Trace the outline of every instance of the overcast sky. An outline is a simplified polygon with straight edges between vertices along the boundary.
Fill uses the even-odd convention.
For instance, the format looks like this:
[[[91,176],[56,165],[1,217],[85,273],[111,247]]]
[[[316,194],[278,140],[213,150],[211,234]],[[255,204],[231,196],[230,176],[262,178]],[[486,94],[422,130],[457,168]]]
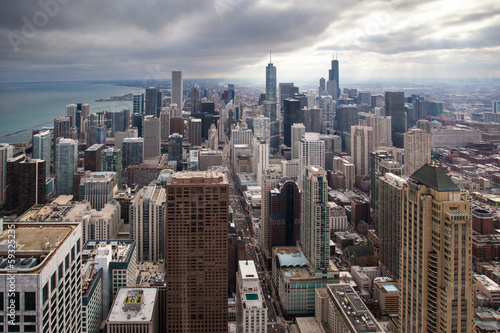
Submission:
[[[500,0],[387,0],[301,0],[121,0],[117,1],[89,0],[5,0],[0,2],[0,81],[36,81],[169,78],[172,68],[182,68],[185,77],[232,78],[263,78],[271,49],[273,62],[277,68],[279,82],[309,79],[313,80],[327,76],[333,54],[337,54],[340,65],[340,76],[360,79],[430,77],[448,78],[455,77],[487,78],[500,77]]]

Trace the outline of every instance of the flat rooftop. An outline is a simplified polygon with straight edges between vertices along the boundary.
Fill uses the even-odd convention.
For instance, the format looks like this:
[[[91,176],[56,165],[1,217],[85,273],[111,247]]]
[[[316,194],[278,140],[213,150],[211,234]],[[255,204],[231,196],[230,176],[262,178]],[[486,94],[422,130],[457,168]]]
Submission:
[[[298,317],[295,319],[300,333],[320,333],[325,332],[321,325],[316,321],[315,317]]]
[[[107,255],[111,250],[112,256],[112,262],[129,262],[135,241],[133,240],[108,240],[104,241],[94,240],[90,240],[85,243],[82,252],[82,262],[85,262],[87,260],[92,259],[96,256],[104,254]]]
[[[116,297],[111,310],[107,321],[110,323],[142,323],[152,322],[157,294],[157,288],[121,288]]]

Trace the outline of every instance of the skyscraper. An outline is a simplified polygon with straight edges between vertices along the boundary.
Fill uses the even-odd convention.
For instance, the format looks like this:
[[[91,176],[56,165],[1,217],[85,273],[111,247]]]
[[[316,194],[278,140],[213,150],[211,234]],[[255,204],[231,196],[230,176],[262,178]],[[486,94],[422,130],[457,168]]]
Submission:
[[[336,84],[336,96],[331,96],[335,99],[336,99],[340,96],[340,92],[339,73],[339,61],[335,59],[331,61],[331,68],[329,71],[329,81],[334,81]]]
[[[137,261],[156,261],[165,258],[165,203],[166,197],[164,188],[154,185],[150,185],[143,188],[136,194],[131,203],[130,218],[130,236],[136,241],[137,247]]]
[[[287,98],[293,98],[293,96],[291,93],[294,86],[294,83],[279,83],[279,103],[282,108],[284,105],[284,100]]]
[[[294,123],[291,127],[291,141],[292,155],[292,159],[298,159],[299,157],[299,142],[305,134],[306,130],[305,126],[301,123]]]
[[[212,171],[203,172],[178,172],[171,175],[167,181],[166,188],[165,265],[166,298],[165,311],[162,315],[166,317],[166,332],[226,332],[228,311],[227,294],[228,250],[227,246],[228,230],[228,181],[224,173]]]
[[[160,115],[161,129],[161,142],[165,142],[167,141],[169,136],[170,136],[170,114],[169,110],[163,110]]]
[[[194,83],[191,89],[191,114],[198,113],[201,111],[200,98],[200,90],[199,86],[195,83]],[[233,86],[233,94],[234,92],[234,84]]]
[[[78,153],[78,143],[76,140],[66,139],[62,139],[56,144],[55,155],[55,164],[56,186],[56,195],[73,195],[73,174],[77,171]]]
[[[292,137],[291,129],[293,124],[300,122],[300,104],[298,100],[289,98],[284,98],[284,121],[283,125],[284,135],[284,144],[288,147],[292,146],[291,136]]]
[[[7,173],[7,160],[13,156],[13,146],[4,143],[0,143],[0,209],[6,201]]]
[[[179,69],[174,69],[171,73],[171,87],[172,95],[171,102],[177,104],[178,108],[176,112],[175,116],[180,116],[182,115],[183,103],[183,84],[182,71]]]
[[[144,119],[144,159],[160,157],[161,152],[161,124],[159,118],[148,117]]]
[[[320,166],[309,165],[303,170],[302,179],[303,189],[301,193],[300,243],[304,253],[310,264],[310,268],[314,271],[320,270],[326,272],[329,268],[330,253],[329,244],[329,237],[330,233],[329,226],[329,218],[330,210],[327,205],[328,199],[328,195],[327,172]]]
[[[351,155],[353,159],[353,163],[356,169],[356,177],[360,178],[369,176],[369,167],[370,153],[373,147],[373,131],[372,127],[366,126],[351,126]]]
[[[76,125],[77,111],[77,105],[75,104],[68,104],[70,105],[66,105],[66,108],[67,116],[70,117],[70,127],[75,127]]]
[[[326,91],[326,83],[325,78],[322,77],[319,81],[318,96],[319,96],[323,95]]]
[[[398,279],[399,275],[399,254],[401,250],[402,211],[403,197],[403,188],[406,183],[405,179],[391,173],[387,173],[381,176],[378,180],[377,234],[379,239],[379,255],[380,267],[384,275],[392,277],[394,279]]]
[[[267,251],[271,248],[269,245],[270,217],[269,213],[270,205],[270,196],[271,190],[275,188],[282,177],[280,173],[273,169],[269,168],[264,172],[261,188],[261,226],[259,235],[260,239],[261,248],[264,255],[267,260],[271,260],[272,253]]]
[[[492,101],[492,113],[500,113],[500,101]]]
[[[264,103],[264,116],[269,117],[270,119],[270,147],[273,152],[277,151],[279,148],[279,136],[280,130],[278,108],[277,109],[278,100],[277,102],[276,79],[276,66],[275,68],[271,62],[266,67],[266,99]]]
[[[462,199],[460,190],[451,179],[441,168],[425,164],[410,177],[409,183],[404,185],[403,203],[402,246],[399,270],[399,287],[401,291],[399,306],[399,327],[402,332],[472,332],[473,319],[473,284],[471,251],[470,202]]]
[[[134,94],[133,97],[133,113],[137,113],[140,114],[144,113],[144,94]]]
[[[366,115],[366,120],[364,124],[360,122],[360,124],[372,127],[373,129],[373,147],[388,146],[392,146],[392,140],[391,131],[392,121],[391,117],[381,116],[375,115],[370,113]]]
[[[407,121],[404,102],[404,92],[385,92],[385,115],[391,117],[392,124],[391,133],[393,142],[395,146],[399,148],[403,148],[403,136],[406,131],[407,125]]]
[[[321,109],[322,123],[321,133],[325,134],[329,134],[333,129],[333,119],[335,112],[335,105],[333,102],[332,96],[326,95],[322,95],[319,100],[319,108]]]
[[[319,139],[319,135],[316,133],[310,133],[306,132],[303,137],[299,142],[299,186],[302,190],[302,182],[303,178],[302,175],[308,165],[315,165],[324,168],[325,164],[325,142]]]
[[[261,116],[254,118],[253,119],[253,126],[254,136],[258,138],[263,139],[269,142],[270,136],[270,118],[266,117],[265,117],[261,115]]]
[[[201,146],[202,142],[202,120],[200,119],[190,119],[189,138],[191,146],[192,147],[197,146]]]
[[[45,204],[45,190],[46,174],[45,170],[46,166],[46,161],[39,159],[27,159],[19,163],[18,177],[19,189],[19,205],[18,209],[19,213],[23,213],[34,205],[40,205]]]
[[[122,143],[123,161],[122,160],[123,165],[123,169],[127,168],[131,165],[138,165],[143,163],[144,159],[144,138],[124,138]]]
[[[51,135],[50,131],[46,130],[33,135],[33,158],[37,159],[41,159],[46,161],[46,179],[50,178],[50,173],[51,151]]]
[[[92,208],[97,210],[101,210],[105,205],[113,199],[115,193],[117,182],[116,176],[116,172],[92,172],[89,177],[82,179],[81,183],[84,188],[84,199],[90,203]]]
[[[431,161],[431,135],[424,130],[420,129],[411,129],[404,135],[404,150],[405,158],[404,175],[410,175],[412,174],[425,164],[430,163]]]
[[[69,131],[71,127],[71,121],[70,117],[66,116],[61,116],[59,117],[54,119],[54,147],[57,142],[57,139],[62,137],[63,138],[69,138]]]
[[[145,115],[149,115],[156,116],[156,112],[158,101],[157,103],[158,93],[158,89],[157,89],[153,87],[149,87],[151,88],[146,88],[145,101]]]
[[[265,171],[268,167],[269,163],[269,144],[265,140],[254,137],[253,142],[253,152],[252,156],[253,160],[252,170],[256,177],[258,183],[260,187],[262,183],[262,178]]]
[[[122,150],[114,147],[110,147],[105,149],[101,152],[101,166],[100,170],[104,172],[116,172],[116,176],[117,178],[116,183],[120,188],[121,184],[122,158]]]

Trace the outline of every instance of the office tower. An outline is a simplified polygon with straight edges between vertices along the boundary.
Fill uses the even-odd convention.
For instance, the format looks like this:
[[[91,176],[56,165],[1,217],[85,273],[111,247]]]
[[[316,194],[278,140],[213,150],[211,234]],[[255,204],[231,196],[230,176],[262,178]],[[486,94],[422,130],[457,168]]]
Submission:
[[[146,117],[144,120],[144,159],[152,158],[156,158],[160,156],[161,152],[161,127],[160,118]]]
[[[416,126],[418,128],[424,130],[428,133],[431,134],[431,129],[430,122],[428,120],[422,119],[417,121]]]
[[[403,169],[400,163],[394,160],[392,153],[384,149],[378,149],[374,148],[370,153],[370,178],[371,182],[370,197],[370,204],[373,211],[372,215],[377,222],[378,206],[378,193],[379,185],[378,185],[380,177],[387,173],[391,173],[401,177]]]
[[[262,116],[257,117],[253,119],[253,128],[254,136],[261,139],[265,140],[269,143],[270,135],[270,118],[266,117]]]
[[[403,197],[403,188],[406,183],[406,180],[392,173],[386,173],[378,179],[377,233],[379,240],[379,255],[380,267],[384,276],[389,276],[397,280],[399,276],[399,254],[401,250],[402,211]]]
[[[252,143],[252,137],[253,139],[252,131],[246,128],[239,126],[231,130],[231,144],[234,145],[242,144],[251,145]]]
[[[212,150],[214,150],[218,148],[218,142],[219,142],[218,138],[218,134],[217,129],[215,124],[211,124],[211,126],[208,133],[208,148]]]
[[[34,159],[40,159],[46,161],[46,179],[50,178],[51,146],[51,142],[52,138],[49,130],[45,130],[33,135],[33,151],[32,155]],[[0,188],[2,188],[1,185],[1,180],[0,183]],[[1,198],[0,201],[1,204]]]
[[[294,123],[291,127],[291,141],[292,155],[292,159],[298,159],[299,157],[299,142],[305,134],[306,130],[305,126],[301,123]]]
[[[406,175],[411,175],[417,170],[424,165],[431,162],[431,150],[432,144],[431,140],[431,136],[432,135],[421,129],[411,129],[405,134],[404,139],[405,166],[404,173]]]
[[[284,105],[284,100],[287,98],[291,98],[293,97],[292,90],[294,87],[294,83],[279,83],[279,103],[282,108]]]
[[[275,188],[270,191],[269,198],[269,236],[269,252],[272,253],[272,247],[281,246],[295,246],[300,239],[300,214],[301,204],[299,188],[296,182],[287,177],[283,177],[279,182]]]
[[[145,115],[149,115],[156,116],[156,112],[158,101],[157,102],[158,94],[158,89],[157,89],[153,87],[149,87],[151,88],[146,88],[145,99]]]
[[[114,147],[110,147],[105,149],[101,152],[101,166],[100,170],[104,172],[116,172],[116,182],[119,188],[121,186],[121,182],[122,160],[122,150]]]
[[[7,159],[6,166],[6,182],[5,186],[3,190],[3,194],[5,197],[5,209],[8,211],[13,211],[19,207],[19,198],[20,186],[19,182],[20,172],[20,163],[25,160],[26,156],[23,154],[18,156]]]
[[[87,130],[87,147],[89,147],[95,144],[106,144],[106,128],[103,124],[91,127]],[[54,140],[56,140],[55,137]]]
[[[137,129],[138,133],[138,137],[142,137],[143,128],[144,114],[134,113],[133,113],[131,117],[131,125],[132,127]]]
[[[266,99],[264,103],[264,116],[269,117],[270,119],[270,146],[273,152],[278,151],[279,147],[279,139],[280,129],[278,109],[277,104],[278,102],[277,98],[276,85],[276,66],[275,68],[271,62],[266,67]]]
[[[320,78],[318,92],[318,96],[325,94],[326,90],[326,81],[324,77]]]
[[[4,205],[6,201],[7,185],[8,185],[7,178],[7,160],[13,157],[13,146],[5,143],[0,143],[0,209]]]
[[[378,322],[365,304],[363,299],[358,294],[351,285],[345,284],[327,285],[325,298],[328,299],[324,303],[328,310],[325,310],[328,314],[326,321],[332,333],[359,332],[381,333],[386,332]]]
[[[306,132],[303,137],[299,142],[299,165],[300,171],[299,182],[299,186],[302,190],[302,182],[303,178],[302,175],[305,169],[309,165],[317,165],[324,169],[325,163],[325,142],[319,139],[318,133],[310,133]]]
[[[131,203],[130,216],[130,235],[136,241],[137,247],[137,259],[140,261],[156,261],[165,258],[165,199],[165,189],[159,186],[154,185],[150,185],[141,189],[135,196]]]
[[[102,151],[107,147],[103,144],[94,144],[85,150],[84,155],[84,166],[85,170],[93,171],[93,172],[97,171],[101,171],[101,169]]]
[[[66,114],[70,119],[70,128],[76,126],[77,109],[77,105],[75,104],[68,104],[70,105],[66,105]]]
[[[322,125],[322,118],[321,111],[320,109],[315,107],[316,108],[309,109],[305,109],[301,110],[302,114],[301,119],[302,120],[307,132],[321,133]]]
[[[183,103],[183,84],[182,71],[179,69],[173,69],[171,75],[171,87],[172,95],[171,102],[177,104],[178,108],[176,112],[175,116],[180,116],[182,115]]]
[[[333,123],[333,119],[335,112],[335,108],[332,97],[323,95],[319,100],[319,107],[321,111],[322,121],[322,126],[321,133],[325,134],[329,134],[334,129]]]
[[[285,98],[284,101],[284,120],[283,124],[284,128],[284,143],[287,147],[291,147],[291,137],[292,135],[291,130],[292,124],[300,122],[300,105],[298,100],[289,98]]]
[[[314,108],[316,105],[316,91],[313,89],[309,89],[306,96],[307,96],[307,107],[310,108]]]
[[[16,255],[11,264],[5,268],[1,269],[0,289],[6,292],[1,294],[5,313],[1,323],[6,330],[20,332],[33,332],[56,333],[63,331],[68,332],[82,332],[82,287],[81,262],[82,226],[77,223],[52,223],[14,223],[15,241],[14,247]],[[13,233],[4,231],[0,237],[1,243],[7,243]],[[0,250],[0,256],[6,259],[9,253],[6,246]],[[7,313],[12,305],[16,317],[10,318]],[[8,288],[13,282],[16,288]]]
[[[92,172],[90,176],[81,180],[81,184],[84,188],[84,200],[88,201],[93,209],[100,210],[109,202],[113,199],[116,188],[116,172]]]
[[[399,287],[401,291],[399,311],[399,327],[402,332],[472,332],[473,304],[471,242],[470,211],[470,202],[461,198],[461,191],[441,168],[426,164],[410,176],[409,183],[404,185],[403,203],[402,246],[399,270]]]
[[[143,163],[144,159],[144,138],[124,138],[123,141],[122,154],[123,152],[123,164],[122,168],[127,169],[131,165],[138,165]]]
[[[369,176],[369,163],[370,153],[373,148],[373,128],[366,126],[351,126],[351,155],[353,159],[353,163],[356,169],[356,177],[362,178]]]
[[[334,81],[337,89],[336,92],[336,96],[332,95],[333,98],[336,99],[340,96],[340,92],[339,73],[339,61],[335,59],[336,60],[332,60],[331,64],[331,68],[329,71],[329,81]]]
[[[114,146],[118,149],[122,149],[123,145],[123,140],[126,138],[137,138],[138,136],[138,132],[137,128],[129,128],[124,131],[126,132],[119,132],[115,133],[115,135]]]
[[[155,333],[159,333],[158,304],[158,288],[123,288],[120,289],[109,314],[106,321],[107,333],[142,332]]]
[[[190,141],[191,147],[197,146],[201,146],[202,144],[202,123],[201,119],[190,119],[189,139]]]
[[[133,113],[142,114],[144,113],[144,94],[134,94],[133,97]]]
[[[170,134],[175,134],[175,133],[179,134],[183,136],[184,134],[184,121],[183,117],[177,116],[172,116],[174,117],[170,117]]]
[[[358,96],[358,104],[364,104],[372,106],[371,105],[371,93],[368,91],[359,91]]]
[[[227,100],[228,102],[235,99],[235,95],[234,84],[228,84],[227,95]],[[236,118],[237,120],[237,117]]]
[[[282,177],[281,173],[272,168],[268,168],[264,173],[261,188],[261,226],[259,235],[260,239],[261,248],[266,259],[270,261],[272,253],[268,252],[270,248],[269,243],[270,241],[269,237],[270,223],[269,217],[270,201],[270,191],[276,187],[279,181]]]
[[[252,156],[253,160],[252,170],[256,177],[258,183],[260,187],[262,183],[262,178],[265,171],[269,165],[269,145],[266,141],[256,137],[254,137],[253,142],[253,152]]]
[[[356,106],[352,105],[341,105],[336,108],[336,125],[335,129],[340,132],[346,132],[351,133],[351,126],[358,125],[359,121],[358,120],[358,111]]]
[[[338,85],[337,82],[328,80],[327,82],[326,93],[334,99],[337,100],[339,96],[337,93],[338,89]]]
[[[406,131],[407,126],[407,122],[405,108],[404,92],[385,92],[385,116],[391,116],[392,124],[392,128],[391,133],[393,142],[395,146],[399,148],[403,148],[403,142],[399,139]]]
[[[212,171],[203,172],[175,172],[167,180],[166,191],[165,262],[165,281],[167,286],[166,307],[166,332],[227,332],[227,274],[228,200],[228,181],[224,173]],[[190,210],[185,210],[188,205]]]
[[[111,118],[111,135],[114,136],[116,131],[117,132],[124,132],[128,127],[128,121],[130,117],[128,114],[128,118],[126,113],[130,114],[130,110],[128,109],[124,109],[120,111],[116,110],[107,112],[110,114]]]
[[[307,165],[301,175],[303,187],[301,195],[300,240],[301,247],[310,265],[309,267],[314,271],[318,270],[327,271],[330,267],[329,262],[330,258],[329,239],[330,232],[329,229],[329,215],[330,211],[327,206],[328,198],[328,194],[327,173],[322,167],[313,165]]]
[[[113,301],[121,288],[136,286],[136,279],[138,275],[136,241],[129,239],[125,240],[89,240],[83,245],[82,252],[82,263],[77,270],[86,269],[88,266],[101,272],[102,293],[102,297],[99,301],[102,306],[102,310],[103,318],[107,318],[109,312]]]
[[[500,113],[500,101],[492,101],[492,113]]]
[[[392,121],[391,117],[381,116],[375,115],[370,113],[366,115],[365,123],[360,122],[360,124],[372,127],[373,129],[373,147],[386,146],[392,146],[391,127]]]
[[[200,108],[200,90],[199,86],[195,83],[194,83],[191,89],[191,113],[198,113],[201,111]],[[234,90],[234,86],[233,84],[233,88]],[[234,91],[233,89],[233,93],[234,95]]]
[[[175,161],[177,162],[177,166],[179,166],[182,161],[183,153],[182,142],[183,138],[180,134],[175,133],[171,135],[170,134],[168,141],[168,148],[167,146],[168,157],[169,161]]]
[[[56,195],[73,195],[73,174],[77,171],[78,153],[78,144],[76,140],[66,139],[62,139],[56,144],[55,155],[55,161],[56,191]]]
[[[56,143],[58,138],[62,137],[63,138],[69,138],[69,131],[71,127],[71,121],[70,117],[66,116],[61,116],[59,117],[54,119],[54,146]]]
[[[161,142],[166,142],[168,139],[169,134],[170,136],[170,114],[169,110],[164,110],[160,113],[161,133]]]
[[[158,90],[157,92],[157,96],[156,103],[157,101],[155,117],[158,118],[160,117],[160,114],[162,110],[163,106],[163,95],[162,91]]]
[[[236,300],[237,304],[236,316],[237,326],[237,332],[267,333],[267,322],[268,310],[265,299],[259,279],[259,274],[258,274],[253,260],[240,260],[238,263],[239,269],[236,274],[237,292]]]
[[[37,159],[26,159],[19,163],[18,177],[17,181],[19,185],[19,205],[18,209],[19,213],[23,213],[34,205],[38,205],[45,204],[46,195],[45,194],[46,173],[45,169],[47,163],[43,160]]]

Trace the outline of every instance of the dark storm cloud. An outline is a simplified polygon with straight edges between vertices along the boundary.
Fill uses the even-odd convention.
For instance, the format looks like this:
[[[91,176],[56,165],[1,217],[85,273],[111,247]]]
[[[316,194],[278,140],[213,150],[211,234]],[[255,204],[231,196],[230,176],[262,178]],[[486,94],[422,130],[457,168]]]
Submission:
[[[173,67],[186,67],[192,76],[201,76],[216,72],[232,73],[245,65],[264,60],[270,49],[279,54],[311,46],[337,17],[337,6],[349,7],[349,2],[318,1],[305,3],[297,1],[282,3],[244,0],[186,1],[132,1],[126,0],[114,3],[91,0],[71,0],[57,8],[42,27],[37,27],[39,12],[47,12],[31,1],[22,0],[14,2],[2,2],[0,10],[0,58],[4,61],[0,72],[5,77],[11,77],[31,71],[35,76],[45,70],[53,76],[67,74],[89,76],[94,68],[113,77],[131,77],[143,75],[151,65],[163,65],[165,73]],[[34,25],[36,32],[29,37],[22,33],[27,21]],[[56,0],[41,0],[41,3],[57,3]]]

